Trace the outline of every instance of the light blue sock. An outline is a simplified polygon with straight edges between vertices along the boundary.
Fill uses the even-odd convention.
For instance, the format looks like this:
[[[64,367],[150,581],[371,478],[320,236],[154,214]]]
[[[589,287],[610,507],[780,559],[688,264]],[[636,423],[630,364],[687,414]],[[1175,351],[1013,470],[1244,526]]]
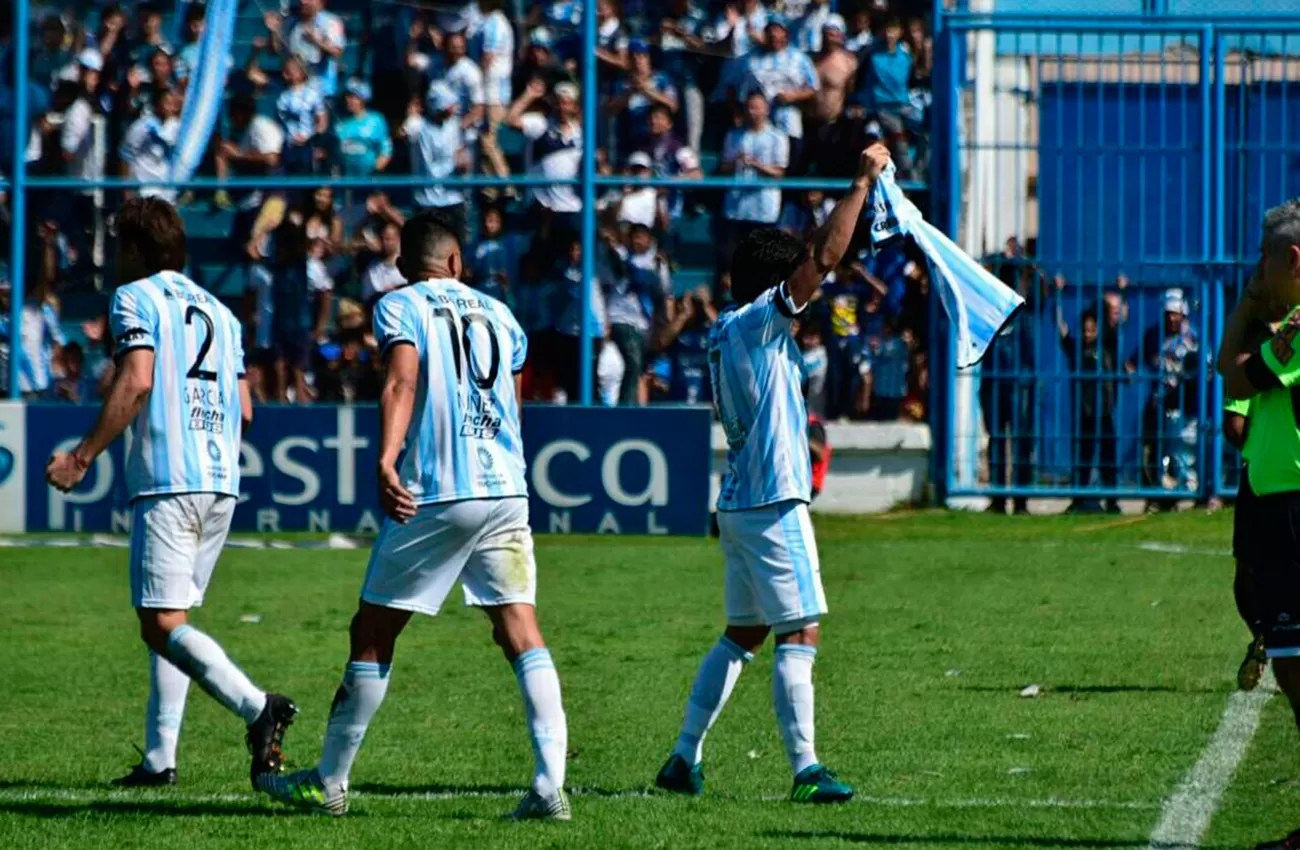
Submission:
[[[713,646],[700,665],[688,700],[680,733],[673,752],[693,765],[701,763],[703,742],[708,731],[720,714],[745,666],[754,656],[724,636]]]
[[[246,724],[253,724],[266,706],[266,694],[255,686],[243,672],[233,663],[219,644],[209,636],[189,625],[182,625],[171,632],[168,641],[168,659],[224,706],[241,717]]]
[[[817,762],[814,746],[814,693],[812,681],[812,670],[817,651],[815,647],[790,643],[777,646],[772,684],[773,705],[787,753],[793,770],[797,774]]]
[[[343,680],[336,692],[328,721],[322,755],[317,770],[327,787],[346,787],[351,769],[372,718],[385,698],[389,680],[390,665],[363,661],[350,661],[345,668]]]
[[[159,654],[150,652],[150,694],[146,713],[144,767],[152,772],[175,768],[178,741],[190,679],[185,673]]]
[[[513,666],[523,699],[535,760],[535,769],[532,787],[539,794],[549,797],[564,787],[567,755],[567,720],[563,709],[560,684],[553,660],[547,648],[536,648],[523,653],[514,661]]]

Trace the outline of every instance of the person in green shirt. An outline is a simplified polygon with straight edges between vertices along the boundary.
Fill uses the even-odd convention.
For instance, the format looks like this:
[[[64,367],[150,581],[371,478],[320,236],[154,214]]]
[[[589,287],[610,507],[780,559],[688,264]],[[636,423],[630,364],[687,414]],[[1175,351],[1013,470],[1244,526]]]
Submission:
[[[1300,726],[1300,350],[1300,200],[1290,200],[1268,211],[1264,218],[1260,257],[1255,273],[1228,320],[1216,365],[1228,398],[1251,401],[1246,446],[1248,483],[1255,497],[1248,511],[1239,510],[1245,533],[1251,540],[1250,557],[1257,616],[1261,624],[1267,656],[1272,662],[1277,683],[1287,697]],[[1280,322],[1280,326],[1263,345],[1251,345],[1251,333],[1261,323]],[[1300,846],[1300,829],[1280,841],[1258,845],[1257,850],[1283,850]]]

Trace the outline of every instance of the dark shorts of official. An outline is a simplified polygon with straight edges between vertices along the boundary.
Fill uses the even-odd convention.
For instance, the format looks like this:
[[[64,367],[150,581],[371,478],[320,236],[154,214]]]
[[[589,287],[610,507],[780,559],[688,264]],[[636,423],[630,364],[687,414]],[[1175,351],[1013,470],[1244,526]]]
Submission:
[[[1234,508],[1232,547],[1233,556],[1239,562],[1250,563],[1258,538],[1258,516],[1257,499],[1250,486],[1248,473],[1243,469],[1238,490],[1238,494]]]
[[[1239,515],[1249,514],[1240,528],[1242,539],[1250,541],[1244,550],[1250,563],[1253,591],[1269,657],[1300,657],[1300,490],[1275,494],[1252,496],[1248,511],[1243,511],[1240,501],[1237,507]]]

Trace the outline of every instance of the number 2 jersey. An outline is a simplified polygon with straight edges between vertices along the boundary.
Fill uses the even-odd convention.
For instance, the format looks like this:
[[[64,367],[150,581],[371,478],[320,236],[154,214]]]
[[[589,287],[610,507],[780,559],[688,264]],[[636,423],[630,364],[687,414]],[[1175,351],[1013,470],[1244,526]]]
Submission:
[[[226,306],[182,274],[168,271],[116,288],[110,309],[110,326],[119,359],[129,351],[152,348],[155,358],[152,390],[134,423],[125,461],[129,498],[165,494],[208,492],[238,496],[242,422],[239,383],[245,372],[240,323]]]
[[[411,421],[406,436],[406,451],[399,470],[400,479],[419,505],[461,500],[526,496],[525,466],[514,375],[523,369],[527,353],[527,340],[517,321],[503,303],[451,279],[421,281],[388,293],[375,305],[374,332],[384,354],[397,344],[412,344],[418,353],[420,368]]]

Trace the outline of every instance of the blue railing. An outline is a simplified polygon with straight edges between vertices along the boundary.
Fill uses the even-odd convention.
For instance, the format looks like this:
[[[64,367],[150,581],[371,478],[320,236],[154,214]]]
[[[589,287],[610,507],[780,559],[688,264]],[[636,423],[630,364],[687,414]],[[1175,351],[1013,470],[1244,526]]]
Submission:
[[[1035,16],[957,12],[944,15],[936,29],[936,55],[944,58],[941,89],[961,93],[936,105],[937,121],[934,196],[948,200],[943,223],[959,240],[989,255],[1005,280],[1026,289],[1030,304],[1014,331],[1001,339],[974,379],[947,368],[934,372],[941,411],[936,480],[949,495],[982,495],[1008,500],[1049,495],[1085,500],[1139,497],[1161,503],[1234,494],[1239,470],[1237,453],[1222,441],[1223,394],[1212,364],[1225,317],[1255,262],[1260,221],[1267,208],[1300,193],[1300,125],[1287,121],[1293,86],[1300,86],[1300,17]],[[1084,342],[1084,324],[1098,327],[1099,346]],[[1021,248],[996,256],[1010,236]]]

